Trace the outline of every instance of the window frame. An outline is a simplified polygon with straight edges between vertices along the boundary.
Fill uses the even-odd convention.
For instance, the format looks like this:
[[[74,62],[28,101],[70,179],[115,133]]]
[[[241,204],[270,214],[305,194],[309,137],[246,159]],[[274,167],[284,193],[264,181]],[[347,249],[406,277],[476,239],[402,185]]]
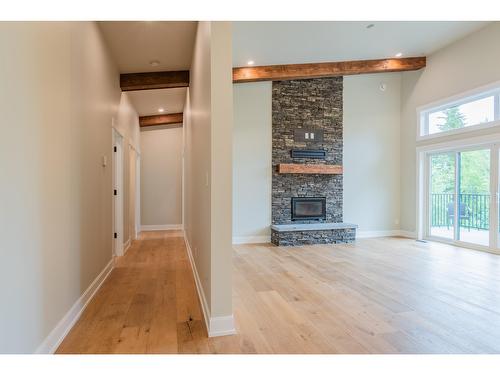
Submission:
[[[495,83],[477,88],[473,90],[425,105],[417,108],[417,141],[450,136],[464,133],[475,132],[484,129],[492,128],[500,125],[500,81]],[[494,99],[494,119],[491,121],[468,126],[462,128],[449,130],[432,134],[428,134],[429,116],[431,113],[441,111],[451,107],[469,103],[486,98],[492,96]]]

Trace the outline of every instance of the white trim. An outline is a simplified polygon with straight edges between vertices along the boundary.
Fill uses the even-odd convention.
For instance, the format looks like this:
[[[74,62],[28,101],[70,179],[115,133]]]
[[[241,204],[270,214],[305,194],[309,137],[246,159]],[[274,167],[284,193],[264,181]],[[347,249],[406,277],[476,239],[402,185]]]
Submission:
[[[426,122],[421,120],[431,111],[437,111],[445,109],[449,107],[481,99],[493,95],[495,96],[495,101],[499,101],[500,81],[495,81],[455,95],[440,99],[430,103],[420,106],[416,108],[417,118],[417,142],[420,141],[466,133],[473,131],[478,131],[484,129],[496,127],[500,125],[500,120],[498,117],[498,103],[495,103],[495,117],[493,121],[483,124],[470,125],[470,126],[458,129],[432,134],[422,134],[422,126],[427,124]]]
[[[467,133],[474,132],[486,129],[494,128],[498,128],[500,124],[500,120],[495,120],[488,122],[475,125],[472,125],[461,128],[436,133],[425,135],[417,135],[417,142],[439,138],[447,137]],[[419,124],[421,120],[421,116],[419,116]]]
[[[196,287],[199,299],[201,303],[202,311],[204,318],[204,322],[208,332],[209,332],[209,323],[210,311],[203,289],[202,285],[196,266],[192,253],[192,250],[186,235],[184,232],[184,240],[186,247],[189,259],[193,273]]]
[[[266,243],[270,243],[271,241],[271,236],[269,235],[265,235],[263,236],[237,236],[233,237],[232,242],[234,244],[249,244]]]
[[[465,138],[461,139],[453,140],[446,141],[418,146],[416,148],[417,152],[439,152],[452,151],[457,148],[470,147],[478,147],[484,145],[490,145],[494,143],[500,142],[500,133],[494,133],[496,134],[491,134]]]
[[[198,296],[201,303],[205,326],[209,337],[214,337],[232,335],[236,333],[233,315],[218,317],[211,317],[210,309],[208,305],[202,285],[192,253],[192,250],[186,235],[184,232],[184,239],[188,255],[188,257],[194,277]]]
[[[182,230],[184,225],[180,224],[168,224],[166,225],[141,225],[141,231],[155,231],[174,230]]]
[[[210,318],[210,328],[208,333],[209,337],[215,337],[231,335],[236,334],[236,331],[234,323],[234,315],[229,315],[231,316],[213,317]]]
[[[42,343],[35,351],[36,354],[53,354],[57,349],[68,333],[78,320],[88,304],[110,274],[114,267],[114,259],[112,259],[105,267],[82,295],[58,323]]]
[[[131,245],[131,238],[129,238],[126,242],[123,247],[123,254],[124,256],[130,247]]]

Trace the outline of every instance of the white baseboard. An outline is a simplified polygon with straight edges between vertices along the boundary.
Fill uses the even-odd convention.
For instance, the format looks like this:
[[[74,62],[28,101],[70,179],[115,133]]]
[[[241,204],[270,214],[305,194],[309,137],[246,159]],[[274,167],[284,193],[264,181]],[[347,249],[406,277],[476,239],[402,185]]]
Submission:
[[[215,317],[210,318],[210,327],[208,332],[210,337],[215,337],[231,335],[236,334],[233,314],[229,316]]]
[[[114,268],[114,259],[112,259],[101,272],[82,295],[59,322],[42,343],[35,351],[36,354],[53,354],[79,318],[88,304],[91,300]]]
[[[400,231],[398,230],[384,230],[382,231],[357,231],[356,234],[356,238],[370,238],[383,237],[398,236]]]
[[[180,224],[169,224],[167,225],[141,225],[141,231],[155,231],[174,230],[182,230],[184,225]]]
[[[266,243],[270,243],[271,241],[271,237],[272,236],[269,235],[265,236],[243,236],[233,237],[232,242],[234,244],[245,244]]]
[[[356,236],[356,238],[370,238],[385,237],[389,237],[398,236],[408,238],[415,238],[415,233],[407,231],[399,230],[386,230],[384,231],[357,231]]]
[[[129,238],[126,242],[123,247],[123,254],[124,256],[130,247],[131,245],[131,239]]]
[[[235,334],[236,332],[233,315],[220,317],[211,317],[210,311],[196,266],[193,256],[191,247],[185,233],[184,234],[184,240],[186,245],[188,256],[194,276],[196,288],[201,305],[205,324],[209,337],[215,337]]]

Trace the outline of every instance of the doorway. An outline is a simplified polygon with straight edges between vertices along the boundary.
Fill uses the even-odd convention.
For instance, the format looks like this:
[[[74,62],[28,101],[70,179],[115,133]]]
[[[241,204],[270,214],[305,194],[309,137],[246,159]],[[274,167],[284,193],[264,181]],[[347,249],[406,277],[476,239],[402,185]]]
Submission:
[[[498,144],[484,144],[473,146],[466,146],[426,152],[424,158],[425,165],[424,172],[424,204],[423,237],[428,239],[447,242],[490,251],[497,252],[500,243],[499,238],[498,198],[499,186],[498,169],[500,152]]]

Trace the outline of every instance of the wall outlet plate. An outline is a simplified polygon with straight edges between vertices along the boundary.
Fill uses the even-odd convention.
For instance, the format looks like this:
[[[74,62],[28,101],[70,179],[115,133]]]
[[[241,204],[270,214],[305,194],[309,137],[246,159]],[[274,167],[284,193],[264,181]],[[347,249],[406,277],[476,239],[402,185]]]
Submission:
[[[324,131],[322,130],[310,128],[298,128],[294,130],[294,141],[297,142],[323,142],[324,135]]]

